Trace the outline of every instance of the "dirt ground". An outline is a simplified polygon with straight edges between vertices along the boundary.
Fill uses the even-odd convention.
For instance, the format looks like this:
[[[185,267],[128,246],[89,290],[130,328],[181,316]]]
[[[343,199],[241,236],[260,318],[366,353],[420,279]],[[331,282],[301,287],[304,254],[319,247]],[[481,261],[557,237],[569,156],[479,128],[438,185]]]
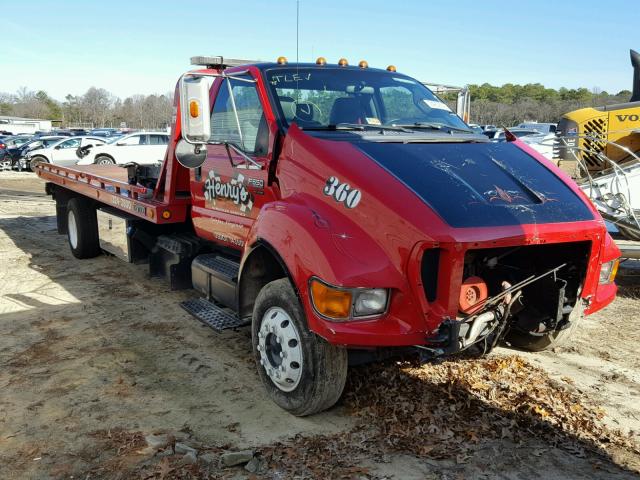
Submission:
[[[610,307],[585,320],[571,347],[535,355],[500,348],[487,359],[469,359],[422,366],[399,362],[353,368],[343,399],[330,411],[307,418],[296,418],[279,409],[266,397],[251,356],[248,330],[216,334],[183,311],[178,303],[196,294],[191,291],[169,292],[162,281],[147,278],[145,265],[132,266],[108,255],[85,261],[74,260],[63,237],[55,232],[55,205],[44,193],[44,185],[31,173],[0,172],[0,479],[99,478],[396,478],[400,479],[527,478],[637,478],[640,467],[640,354],[637,347],[640,337],[640,269],[622,271],[620,295]],[[152,433],[166,434],[170,442],[180,441],[198,450],[198,464],[190,464],[170,448],[155,450],[146,446],[144,437]],[[218,464],[221,454],[251,448],[262,461],[257,473]]]

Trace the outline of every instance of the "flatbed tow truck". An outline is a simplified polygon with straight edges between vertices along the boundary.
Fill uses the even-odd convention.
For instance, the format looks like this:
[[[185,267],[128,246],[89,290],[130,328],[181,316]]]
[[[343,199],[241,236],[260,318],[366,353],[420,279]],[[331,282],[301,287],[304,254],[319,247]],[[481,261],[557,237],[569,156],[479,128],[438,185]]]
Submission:
[[[421,83],[393,68],[373,69],[363,61],[352,67],[343,59],[333,66],[320,57],[316,63],[290,64],[282,57],[273,63],[257,63],[213,57],[194,57],[191,63],[204,67],[183,74],[176,87],[172,133],[165,159],[159,169],[137,165],[64,167],[40,163],[34,168],[56,203],[58,232],[67,235],[72,254],[83,260],[106,251],[133,263],[148,263],[151,277],[166,277],[171,289],[193,288],[201,295],[181,305],[198,319],[217,330],[250,326],[257,370],[271,399],[294,415],[309,415],[331,407],[341,397],[349,364],[410,349],[430,358],[471,350],[484,354],[500,343],[538,351],[569,340],[582,315],[595,312],[614,300],[619,251],[606,231],[603,220],[583,192],[562,171],[511,135],[505,143],[495,144],[469,130],[465,123]]]

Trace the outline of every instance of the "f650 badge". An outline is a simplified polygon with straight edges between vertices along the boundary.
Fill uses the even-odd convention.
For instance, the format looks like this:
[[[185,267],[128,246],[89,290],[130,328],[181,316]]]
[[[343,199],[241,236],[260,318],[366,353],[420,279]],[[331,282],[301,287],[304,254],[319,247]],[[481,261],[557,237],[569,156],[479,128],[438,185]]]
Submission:
[[[356,189],[354,189],[347,183],[340,182],[336,177],[332,176],[327,180],[323,191],[325,195],[333,197],[337,202],[342,203],[348,208],[355,208],[360,202],[362,195],[360,191]]]

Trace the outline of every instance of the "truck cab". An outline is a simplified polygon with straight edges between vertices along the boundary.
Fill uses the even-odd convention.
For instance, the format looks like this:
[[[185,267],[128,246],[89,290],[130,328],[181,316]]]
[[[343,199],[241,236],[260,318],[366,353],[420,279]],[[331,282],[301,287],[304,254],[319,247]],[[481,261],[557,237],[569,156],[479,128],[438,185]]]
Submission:
[[[343,392],[349,361],[412,349],[429,358],[474,350],[487,353],[500,342],[538,351],[568,340],[583,315],[601,309],[614,299],[618,252],[593,205],[576,185],[549,161],[511,135],[501,144],[473,131],[423,84],[389,66],[386,70],[370,68],[365,61],[350,67],[347,61],[290,64],[283,57],[272,63],[234,61],[218,57],[197,57],[193,62],[204,67],[185,74],[176,85],[175,118],[167,155],[161,169],[151,180],[130,164],[127,183],[109,184],[97,169],[57,174],[47,165],[36,168],[57,200],[60,230],[67,232],[72,250],[77,257],[90,257],[120,241],[126,259],[148,261],[151,274],[167,276],[173,288],[192,287],[201,295],[182,304],[187,311],[217,330],[250,326],[258,372],[271,399],[294,415],[309,415],[333,406]],[[124,221],[117,235],[111,227]]]

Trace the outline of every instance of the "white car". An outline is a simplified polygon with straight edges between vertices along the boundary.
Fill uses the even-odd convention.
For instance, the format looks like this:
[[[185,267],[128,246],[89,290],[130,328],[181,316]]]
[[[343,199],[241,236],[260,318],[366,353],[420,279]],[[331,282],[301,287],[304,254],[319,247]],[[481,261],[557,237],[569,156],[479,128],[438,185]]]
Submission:
[[[79,148],[82,148],[104,144],[105,140],[104,138],[85,136],[80,136],[76,137],[66,137],[55,142],[43,148],[38,148],[31,151],[26,155],[26,161],[29,166],[31,162],[42,161],[63,166],[69,166],[77,164],[80,159],[77,153]]]
[[[165,132],[137,132],[112,140],[108,140],[105,144],[92,148],[87,156],[78,162],[78,165],[99,164],[105,165],[112,164],[125,164],[130,162],[134,162],[140,164],[155,164],[164,160],[165,155],[170,136]]]

